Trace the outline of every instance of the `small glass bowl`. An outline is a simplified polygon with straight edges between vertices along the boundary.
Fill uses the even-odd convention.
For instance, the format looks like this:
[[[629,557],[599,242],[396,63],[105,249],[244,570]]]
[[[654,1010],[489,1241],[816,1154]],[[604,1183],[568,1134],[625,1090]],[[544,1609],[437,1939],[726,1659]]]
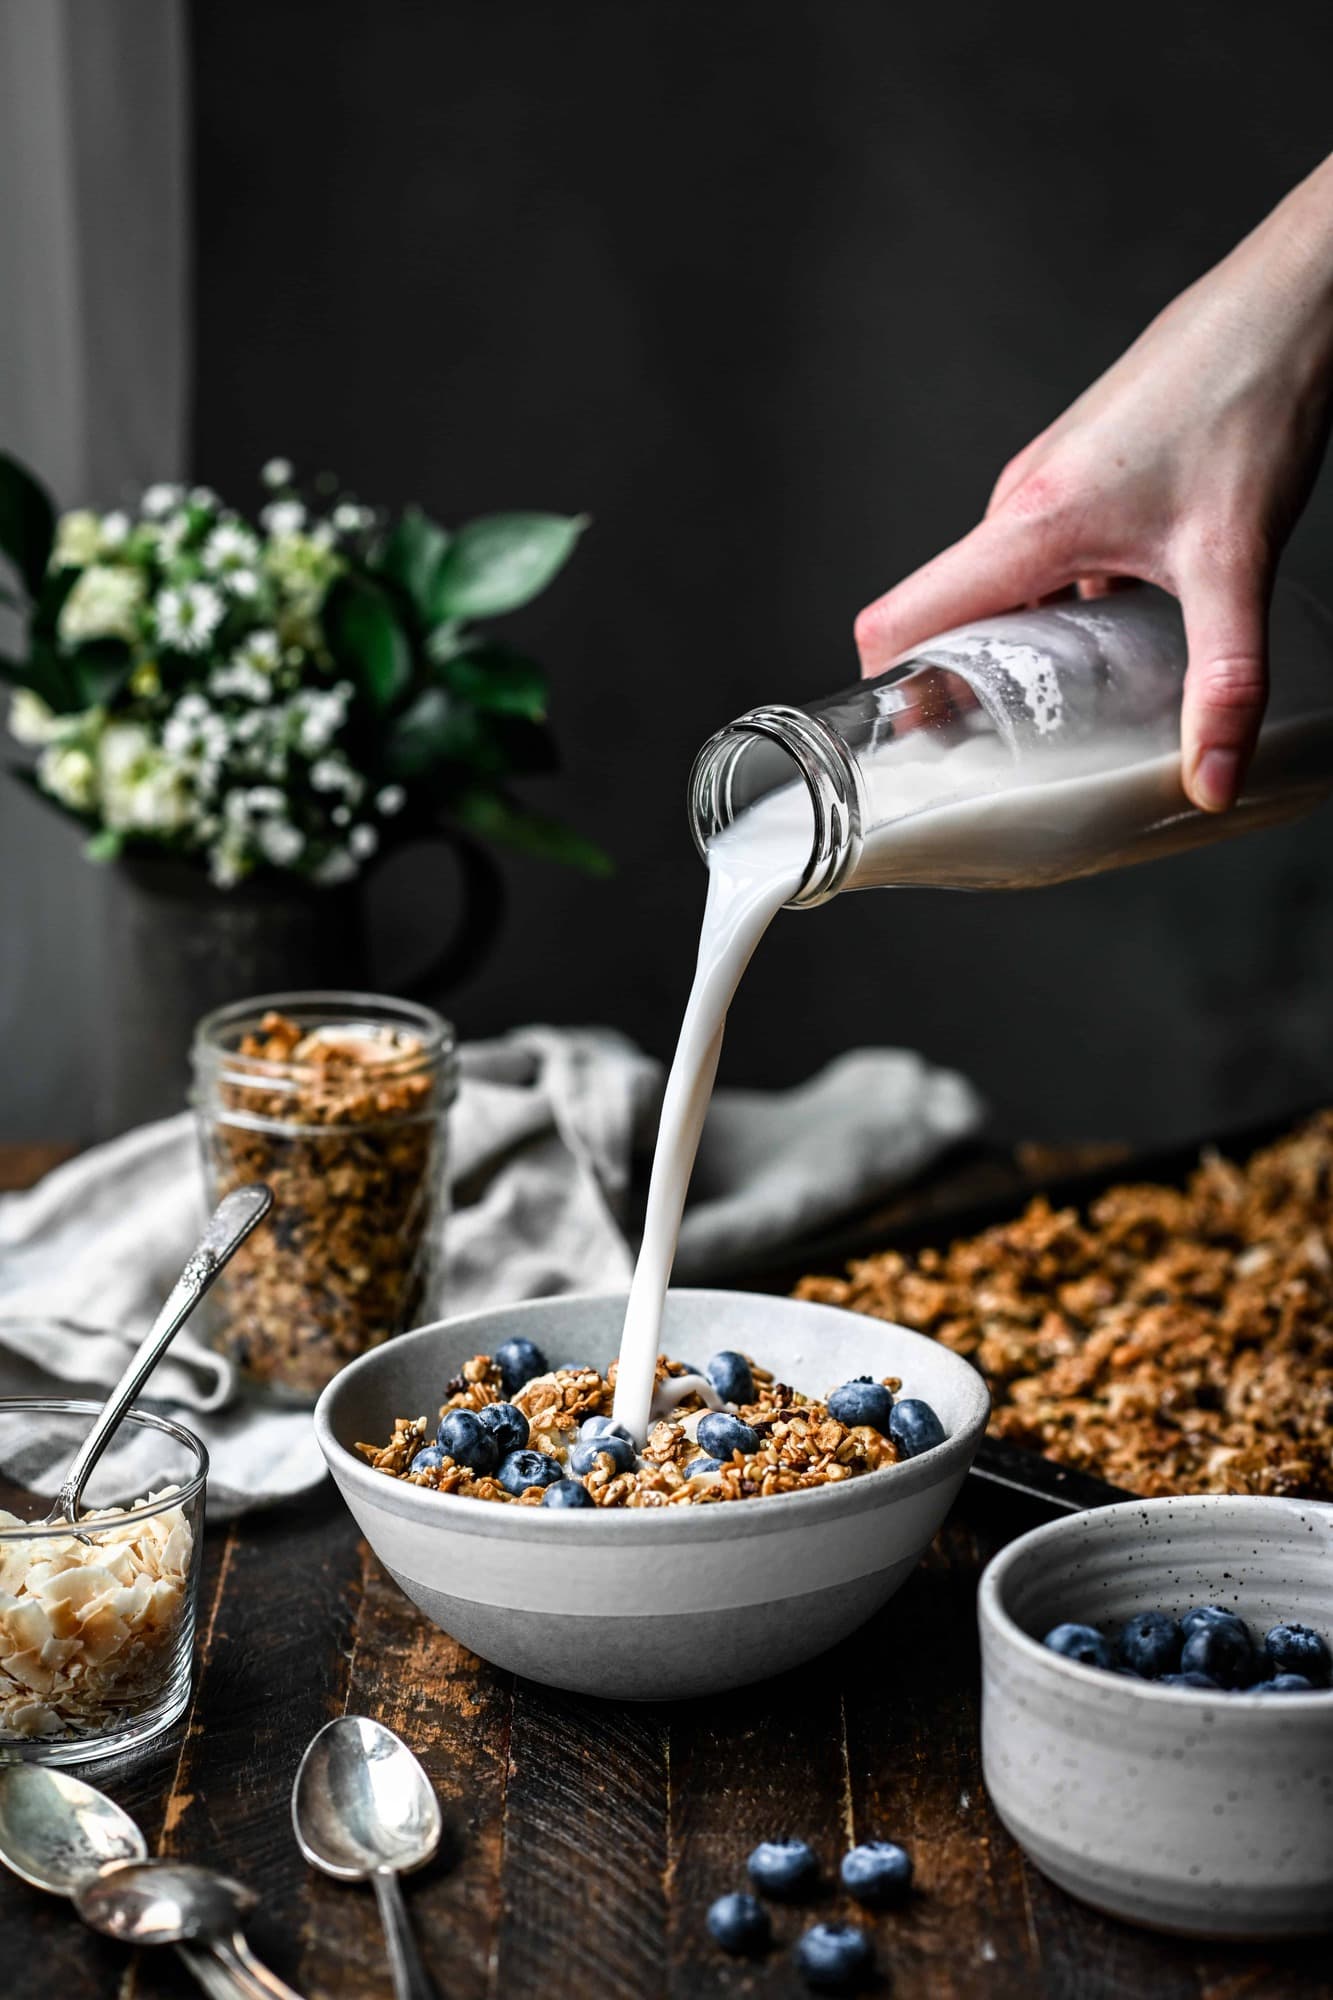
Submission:
[[[0,1762],[82,1763],[138,1748],[177,1721],[190,1700],[208,1456],[203,1444],[180,1424],[136,1408],[127,1415],[85,1490],[79,1529],[40,1524],[100,1405],[89,1401],[29,1397],[0,1399],[0,1651]],[[112,1519],[87,1518],[114,1508]]]

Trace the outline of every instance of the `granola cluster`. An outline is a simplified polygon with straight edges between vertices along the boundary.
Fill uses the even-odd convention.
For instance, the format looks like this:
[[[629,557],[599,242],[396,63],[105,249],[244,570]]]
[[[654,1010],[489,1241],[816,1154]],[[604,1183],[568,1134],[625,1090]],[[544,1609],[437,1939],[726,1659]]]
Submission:
[[[435,1106],[436,1078],[416,1037],[403,1031],[378,1036],[357,1028],[309,1033],[291,1019],[272,1012],[240,1044],[200,1122],[206,1165],[215,1199],[245,1182],[266,1182],[275,1194],[270,1221],[238,1253],[218,1288],[219,1342],[252,1378],[269,1385],[312,1396],[350,1359],[425,1316],[433,1274],[436,1196],[442,1168],[442,1132]]]
[[[1208,1152],[1183,1190],[1150,1184],[1114,1186],[1083,1214],[1036,1199],[1019,1219],[939,1250],[883,1254],[852,1263],[843,1278],[808,1277],[796,1295],[901,1323],[935,1337],[979,1366],[993,1390],[993,1431],[1146,1496],[1200,1491],[1333,1497],[1333,1113],[1329,1110],[1240,1165]]]
[[[636,1508],[729,1502],[821,1487],[896,1463],[901,1455],[892,1439],[869,1425],[844,1426],[822,1404],[775,1380],[771,1373],[751,1363],[755,1396],[735,1413],[757,1435],[758,1449],[746,1455],[737,1449],[717,1470],[688,1474],[690,1463],[706,1456],[695,1433],[710,1406],[697,1394],[687,1394],[653,1426],[632,1470],[620,1470],[610,1453],[602,1453],[582,1481],[595,1506]],[[487,1404],[511,1401],[530,1423],[530,1448],[565,1466],[587,1418],[611,1415],[616,1375],[614,1362],[605,1376],[592,1367],[561,1368],[535,1377],[507,1399],[499,1367],[484,1353],[471,1359],[448,1388],[436,1417],[398,1418],[388,1444],[358,1443],[357,1448],[375,1469],[413,1484],[479,1499],[531,1506],[543,1503],[543,1488],[535,1484],[515,1496],[492,1475],[478,1475],[450,1459],[422,1471],[410,1470],[418,1451],[434,1437],[438,1420],[451,1410],[481,1411]],[[684,1363],[658,1358],[658,1385],[689,1372]],[[900,1388],[899,1378],[886,1377],[882,1385],[892,1392]]]
[[[163,1693],[184,1639],[194,1538],[182,1508],[175,1505],[136,1521],[123,1508],[81,1515],[79,1535],[0,1536],[0,1737],[65,1739],[104,1734]],[[16,1530],[28,1524],[0,1509],[0,1530]],[[147,1505],[168,1497],[174,1488],[148,1495]]]

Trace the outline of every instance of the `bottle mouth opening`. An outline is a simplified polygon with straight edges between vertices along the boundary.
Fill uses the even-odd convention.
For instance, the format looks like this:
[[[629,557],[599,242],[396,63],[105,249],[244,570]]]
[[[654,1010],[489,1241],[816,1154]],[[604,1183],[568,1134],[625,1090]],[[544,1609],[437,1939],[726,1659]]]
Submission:
[[[836,895],[854,868],[861,850],[864,807],[860,772],[844,741],[816,717],[797,708],[775,705],[752,709],[707,740],[696,758],[689,781],[689,814],[692,834],[701,857],[707,859],[709,843],[760,800],[799,781],[805,784],[814,818],[811,854],[798,892],[786,903],[788,908],[812,907]]]

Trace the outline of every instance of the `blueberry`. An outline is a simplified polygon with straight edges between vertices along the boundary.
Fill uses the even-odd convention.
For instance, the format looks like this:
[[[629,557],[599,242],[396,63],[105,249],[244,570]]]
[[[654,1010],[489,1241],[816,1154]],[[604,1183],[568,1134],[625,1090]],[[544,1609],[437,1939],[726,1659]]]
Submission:
[[[1195,1670],[1162,1675],[1158,1684],[1164,1686],[1187,1687],[1218,1691],[1218,1684],[1206,1674]]]
[[[1274,1626],[1266,1635],[1264,1646],[1275,1676],[1293,1674],[1304,1676],[1312,1686],[1327,1686],[1333,1673],[1333,1661],[1328,1644],[1322,1636],[1311,1628],[1294,1622],[1288,1622]]]
[[[717,1472],[722,1469],[721,1461],[714,1457],[706,1455],[702,1455],[687,1464],[685,1469],[687,1478],[692,1478],[699,1475]]]
[[[765,1841],[755,1847],[748,1858],[747,1867],[752,1883],[764,1894],[778,1900],[796,1900],[809,1892],[818,1880],[818,1862],[813,1850],[805,1840],[797,1838],[779,1841]]]
[[[562,1467],[555,1459],[535,1450],[523,1450],[509,1455],[499,1466],[497,1477],[507,1492],[517,1497],[522,1495],[530,1487],[548,1487],[564,1477]]]
[[[750,1364],[746,1356],[733,1350],[723,1350],[716,1353],[705,1363],[704,1374],[719,1396],[725,1401],[738,1406],[752,1404],[755,1400],[755,1386]]]
[[[446,1412],[440,1420],[437,1432],[437,1441],[441,1449],[459,1465],[481,1475],[493,1473],[500,1459],[500,1452],[495,1438],[472,1410],[454,1409]]]
[[[738,1450],[745,1456],[759,1450],[759,1437],[753,1429],[728,1413],[710,1412],[700,1419],[696,1432],[698,1443],[703,1450],[725,1462]]]
[[[495,1352],[493,1359],[500,1372],[505,1392],[511,1396],[516,1393],[531,1379],[548,1372],[548,1363],[541,1351],[533,1342],[525,1338],[516,1338],[503,1343]]]
[[[1223,1620],[1236,1621],[1237,1613],[1216,1605],[1199,1605],[1187,1611],[1179,1621],[1184,1635],[1187,1639],[1199,1625]]]
[[[1197,1671],[1207,1675],[1221,1687],[1231,1689],[1248,1686],[1255,1677],[1256,1667],[1253,1644],[1247,1628],[1237,1618],[1217,1618],[1197,1623],[1186,1638],[1181,1656],[1181,1672]]]
[[[547,1485],[541,1504],[545,1507],[564,1509],[594,1507],[595,1503],[586,1488],[576,1480],[562,1477]]]
[[[1117,1652],[1120,1663],[1147,1678],[1155,1678],[1178,1671],[1184,1635],[1178,1622],[1166,1612],[1150,1610],[1133,1615],[1122,1627],[1117,1637]]]
[[[913,1871],[912,1859],[901,1846],[889,1841],[876,1841],[854,1847],[842,1859],[840,1874],[843,1885],[856,1900],[871,1907],[882,1907],[902,1901],[910,1889]]]
[[[497,1402],[485,1406],[478,1412],[479,1420],[492,1437],[501,1458],[527,1447],[530,1431],[528,1419],[515,1405],[505,1402]]]
[[[416,1453],[409,1466],[409,1470],[414,1473],[420,1473],[436,1468],[444,1462],[446,1454],[437,1444],[426,1445]]]
[[[604,1433],[577,1444],[568,1453],[569,1469],[576,1474],[585,1475],[595,1468],[601,1456],[606,1455],[610,1457],[617,1472],[632,1471],[637,1456],[634,1445],[625,1438],[613,1433]]]
[[[1313,1691],[1313,1684],[1304,1674],[1293,1672],[1285,1672],[1274,1675],[1271,1679],[1258,1683],[1252,1691],[1261,1693],[1280,1692]]]
[[[1113,1669],[1115,1662],[1110,1644],[1096,1629],[1084,1624],[1065,1622],[1046,1633],[1043,1643],[1047,1648],[1063,1656],[1093,1667]]]
[[[869,1378],[857,1378],[842,1385],[828,1395],[827,1404],[830,1414],[840,1423],[848,1427],[869,1426],[889,1436],[894,1401],[889,1389]],[[911,1407],[924,1411],[926,1406],[919,1403]]]
[[[946,1436],[942,1423],[930,1405],[918,1399],[908,1399],[895,1402],[889,1421],[889,1434],[904,1458],[912,1458],[944,1442]]]
[[[745,1892],[725,1894],[712,1904],[707,1914],[707,1926],[713,1938],[723,1950],[737,1955],[759,1953],[771,1943],[771,1923],[767,1912],[757,1898]]]
[[[848,1991],[862,1984],[870,1971],[873,1959],[871,1944],[864,1931],[855,1924],[834,1922],[813,1925],[795,1944],[793,1956],[797,1968],[806,1983],[817,1990]]]
[[[634,1439],[626,1427],[605,1416],[593,1416],[584,1420],[580,1426],[579,1435],[583,1440],[609,1435],[618,1437],[633,1445]]]

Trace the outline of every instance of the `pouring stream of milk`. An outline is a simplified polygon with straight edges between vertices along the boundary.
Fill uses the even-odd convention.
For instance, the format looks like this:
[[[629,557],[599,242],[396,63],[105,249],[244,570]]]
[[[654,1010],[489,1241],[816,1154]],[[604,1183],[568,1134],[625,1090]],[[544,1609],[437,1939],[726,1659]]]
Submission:
[[[1110,740],[1102,738],[1095,750],[1043,756],[1039,783],[1024,774],[1002,743],[985,735],[944,750],[922,734],[912,738],[904,755],[895,744],[864,762],[866,833],[854,886],[929,884],[959,888],[1014,888],[1070,878],[1195,845],[1216,829],[1189,808],[1181,789],[1179,751],[1145,757],[1126,740],[1121,764],[1090,769],[1086,757],[1107,758]],[[709,882],[696,971],[664,1096],[645,1221],[624,1323],[613,1415],[640,1442],[649,1427],[663,1311],[686,1194],[718,1063],[727,1010],[756,945],[777,912],[799,890],[813,845],[813,809],[803,783],[761,798],[708,846]],[[1261,825],[1300,809],[1327,793],[1333,773],[1333,719],[1323,718],[1265,728],[1233,824]]]

